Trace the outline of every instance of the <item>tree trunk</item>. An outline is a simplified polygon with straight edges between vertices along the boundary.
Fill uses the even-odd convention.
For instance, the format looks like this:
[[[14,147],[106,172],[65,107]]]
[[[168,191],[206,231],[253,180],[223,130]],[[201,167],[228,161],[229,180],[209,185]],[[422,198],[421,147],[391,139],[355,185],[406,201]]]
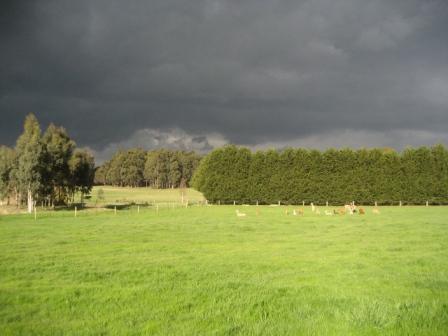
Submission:
[[[32,190],[28,189],[27,196],[27,205],[28,213],[32,213],[34,206],[33,196],[31,191]]]
[[[20,201],[20,195],[18,190],[17,189],[16,187],[15,190],[15,195],[16,207],[19,208],[20,204],[19,205]]]

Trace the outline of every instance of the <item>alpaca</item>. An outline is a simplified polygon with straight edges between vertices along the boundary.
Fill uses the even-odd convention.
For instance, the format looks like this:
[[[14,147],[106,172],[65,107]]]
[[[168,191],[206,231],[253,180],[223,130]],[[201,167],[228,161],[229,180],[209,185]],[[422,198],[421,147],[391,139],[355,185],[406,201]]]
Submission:
[[[236,213],[237,217],[245,217],[246,215],[246,214],[241,212],[238,210],[236,210]]]
[[[294,216],[303,215],[304,213],[302,209],[295,210],[294,208],[293,213]]]

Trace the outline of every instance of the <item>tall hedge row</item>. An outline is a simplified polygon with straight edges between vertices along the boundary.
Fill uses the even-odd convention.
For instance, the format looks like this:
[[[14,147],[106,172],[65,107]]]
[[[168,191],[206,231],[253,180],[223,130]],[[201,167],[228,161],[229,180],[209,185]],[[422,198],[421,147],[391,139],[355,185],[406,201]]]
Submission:
[[[404,204],[425,204],[427,200],[432,204],[448,204],[448,150],[442,145],[431,147],[409,148],[399,153],[391,149],[363,149],[359,150],[345,149],[340,150],[332,149],[321,152],[316,150],[294,149],[258,151],[253,153],[248,149],[230,145],[215,150],[204,158],[198,168],[193,179],[193,186],[204,194],[208,201],[226,203],[253,203],[267,204],[280,202],[288,204],[300,204],[304,201],[319,204],[342,204],[352,201],[362,204],[397,204],[400,200]]]

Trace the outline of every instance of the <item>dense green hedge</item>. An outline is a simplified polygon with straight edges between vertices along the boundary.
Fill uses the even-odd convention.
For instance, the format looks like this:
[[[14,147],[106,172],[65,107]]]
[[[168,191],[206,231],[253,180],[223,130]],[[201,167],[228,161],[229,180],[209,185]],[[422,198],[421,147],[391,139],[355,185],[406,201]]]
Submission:
[[[230,145],[213,151],[203,159],[196,172],[193,181],[193,186],[204,194],[207,199],[212,202],[231,203],[235,201],[239,203],[254,203],[267,204],[280,202],[288,204],[300,204],[304,201],[308,203],[324,204],[328,201],[332,204],[341,204],[353,201],[362,204],[397,204],[400,200],[405,204],[424,204],[427,200],[432,204],[448,204],[448,150],[443,146],[410,148],[398,153],[391,149],[352,150],[348,149],[337,150],[332,149],[322,152],[316,150],[294,149],[260,151],[253,153],[248,149]]]

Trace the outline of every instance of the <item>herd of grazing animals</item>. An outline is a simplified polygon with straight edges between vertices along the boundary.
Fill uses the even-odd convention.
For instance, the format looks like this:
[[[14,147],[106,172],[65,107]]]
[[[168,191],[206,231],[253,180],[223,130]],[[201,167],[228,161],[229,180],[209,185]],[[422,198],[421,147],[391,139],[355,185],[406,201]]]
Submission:
[[[344,205],[345,206],[337,209],[329,210],[324,211],[325,215],[329,216],[336,215],[347,215],[345,214],[353,215],[356,213],[360,215],[365,215],[366,213],[365,209],[361,207],[357,207],[352,201],[352,203]],[[300,208],[298,209],[292,209],[292,216],[300,216],[304,215],[304,209]],[[310,202],[311,212],[317,215],[321,214],[319,208]],[[380,214],[379,208],[376,204],[372,211],[372,213],[376,215]],[[242,213],[237,208],[236,213],[237,217],[246,217],[246,213]],[[256,214],[257,216],[261,214],[257,206]],[[290,213],[288,209],[285,209],[285,215],[289,215]]]

